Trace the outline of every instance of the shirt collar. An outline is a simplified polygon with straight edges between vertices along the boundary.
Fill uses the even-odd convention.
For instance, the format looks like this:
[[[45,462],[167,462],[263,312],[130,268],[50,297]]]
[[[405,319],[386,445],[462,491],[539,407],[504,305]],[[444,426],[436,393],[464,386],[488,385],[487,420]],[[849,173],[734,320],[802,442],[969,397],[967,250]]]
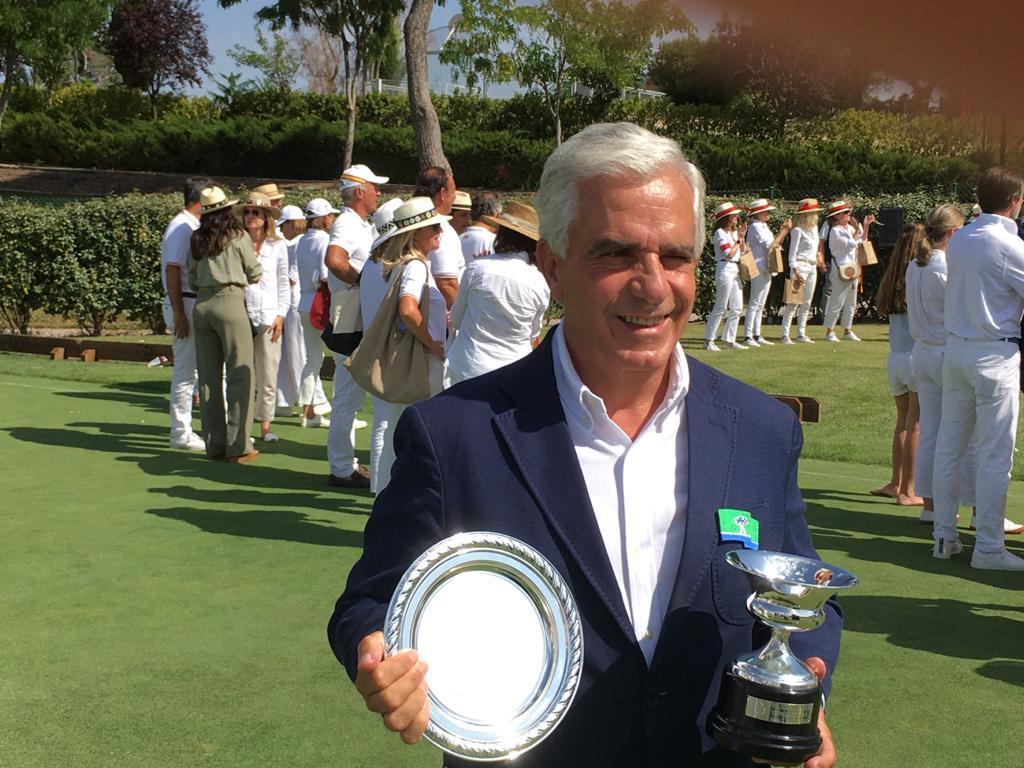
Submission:
[[[342,214],[343,216],[347,216],[360,223],[365,229],[373,226],[371,222],[361,216],[351,208],[347,207],[343,207]]]
[[[554,337],[552,346],[553,364],[559,398],[567,416],[573,416],[584,425],[587,430],[593,432],[598,424],[614,424],[609,417],[603,400],[582,382],[572,362],[564,337],[561,324],[552,331]],[[671,410],[683,406],[689,387],[689,370],[681,345],[677,343],[674,347],[670,370],[669,385],[663,400],[645,426],[660,424]]]
[[[190,221],[194,222],[197,227],[201,224],[200,219],[186,209],[183,209],[182,212]]]
[[[1013,235],[1017,235],[1018,231],[1017,223],[1012,219],[999,214],[989,213],[981,213],[976,220],[979,226],[997,223]]]

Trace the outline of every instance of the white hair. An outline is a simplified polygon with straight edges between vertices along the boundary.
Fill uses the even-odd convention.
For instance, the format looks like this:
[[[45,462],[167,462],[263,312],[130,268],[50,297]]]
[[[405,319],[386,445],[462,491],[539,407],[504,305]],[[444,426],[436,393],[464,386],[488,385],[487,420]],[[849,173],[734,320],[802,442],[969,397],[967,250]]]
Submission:
[[[350,207],[354,199],[356,190],[365,189],[365,184],[359,184],[357,185],[345,187],[340,190],[341,198],[345,207]]]
[[[699,254],[705,234],[704,202],[706,183],[701,171],[685,157],[676,141],[655,134],[635,124],[621,122],[593,124],[571,137],[555,150],[546,161],[535,200],[540,222],[540,236],[561,259],[568,254],[568,233],[575,219],[578,205],[578,184],[584,180],[601,176],[609,176],[617,178],[650,179],[662,173],[677,171],[687,182],[693,191],[694,249]]]

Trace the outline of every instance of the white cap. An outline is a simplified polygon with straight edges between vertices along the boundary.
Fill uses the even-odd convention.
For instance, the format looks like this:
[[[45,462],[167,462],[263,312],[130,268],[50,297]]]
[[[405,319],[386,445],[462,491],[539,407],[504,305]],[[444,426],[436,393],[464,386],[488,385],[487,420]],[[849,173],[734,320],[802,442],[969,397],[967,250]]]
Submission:
[[[345,189],[361,185],[368,182],[375,184],[384,184],[389,181],[389,177],[375,175],[366,165],[360,164],[346,169],[342,174],[339,180],[339,188]]]
[[[287,205],[282,208],[281,217],[276,221],[277,227],[288,221],[303,220],[305,216],[301,208],[295,205]]]
[[[320,198],[313,198],[307,205],[305,211],[305,218],[309,219],[321,217],[330,214],[339,215],[340,211],[332,206],[326,199]]]

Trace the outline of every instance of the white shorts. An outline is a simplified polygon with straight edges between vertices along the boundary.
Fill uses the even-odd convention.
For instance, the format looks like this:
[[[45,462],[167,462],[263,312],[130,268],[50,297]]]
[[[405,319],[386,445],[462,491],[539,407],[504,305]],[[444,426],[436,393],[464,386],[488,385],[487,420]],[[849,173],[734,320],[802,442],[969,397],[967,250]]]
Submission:
[[[917,388],[913,377],[910,352],[890,352],[887,361],[887,370],[890,393],[895,397],[905,394],[909,391],[917,392]]]

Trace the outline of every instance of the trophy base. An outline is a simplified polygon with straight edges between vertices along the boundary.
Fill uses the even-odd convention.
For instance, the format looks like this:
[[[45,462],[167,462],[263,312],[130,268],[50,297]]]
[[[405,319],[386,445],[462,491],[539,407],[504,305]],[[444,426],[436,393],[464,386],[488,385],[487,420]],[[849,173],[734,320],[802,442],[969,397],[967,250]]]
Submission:
[[[724,748],[776,764],[801,764],[818,751],[822,742],[817,725],[821,699],[820,688],[792,692],[745,680],[727,669],[723,676],[718,704],[709,718],[707,728],[710,735]]]

